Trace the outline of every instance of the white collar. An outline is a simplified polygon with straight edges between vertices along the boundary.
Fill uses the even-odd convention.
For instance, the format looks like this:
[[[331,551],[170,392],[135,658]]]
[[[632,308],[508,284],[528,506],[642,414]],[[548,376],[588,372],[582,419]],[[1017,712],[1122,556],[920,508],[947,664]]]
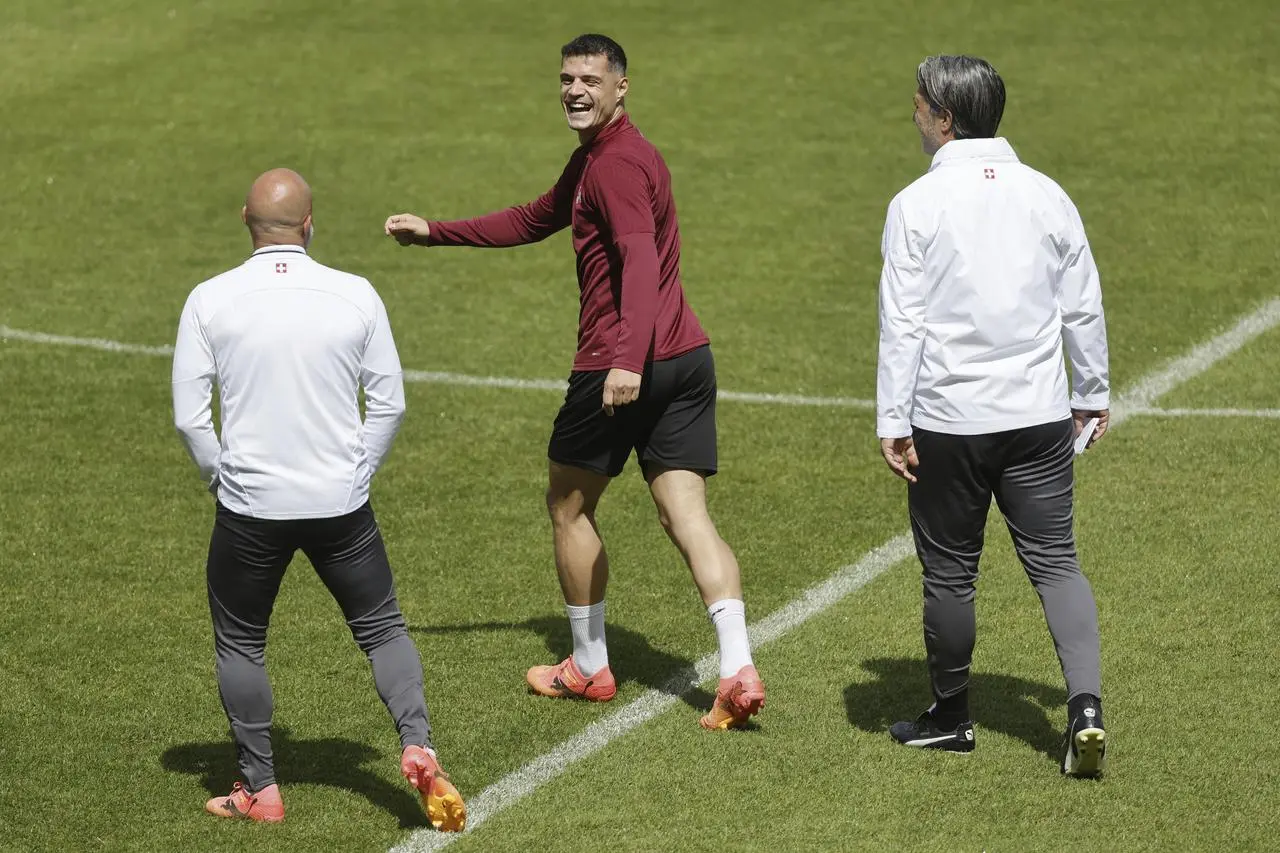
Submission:
[[[929,170],[931,171],[946,163],[963,160],[975,160],[1018,162],[1017,155],[1004,137],[994,138],[959,139],[946,142],[933,156]]]
[[[251,257],[256,257],[260,255],[281,252],[285,252],[306,255],[306,250],[304,246],[293,244],[279,244],[277,245],[270,245],[259,248],[252,253]]]

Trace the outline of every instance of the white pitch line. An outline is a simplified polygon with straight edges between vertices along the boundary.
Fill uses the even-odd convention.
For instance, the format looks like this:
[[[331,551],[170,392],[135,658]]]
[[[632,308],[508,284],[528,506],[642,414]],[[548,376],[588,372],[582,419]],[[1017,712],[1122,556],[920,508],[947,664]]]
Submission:
[[[692,688],[718,675],[719,654],[713,653],[703,657],[693,666],[675,675],[661,689],[651,689],[615,712],[593,723],[581,732],[494,783],[467,802],[469,832],[563,773],[574,764],[601,750],[612,741],[660,714]],[[783,636],[867,584],[912,553],[911,534],[902,534],[893,538],[855,563],[844,567],[788,604],[752,625],[749,632],[752,648],[758,649]],[[460,835],[423,829],[411,834],[402,845],[392,848],[392,853],[421,853],[440,849],[454,842]]]
[[[722,391],[717,394],[719,399],[736,402],[760,404],[767,404],[809,407],[852,408],[870,410],[875,410],[877,403],[873,400],[839,397],[807,396],[802,395]]]
[[[1158,398],[1177,385],[1203,373],[1216,363],[1235,353],[1252,340],[1280,323],[1280,298],[1274,298],[1239,320],[1233,328],[1198,345],[1185,354],[1173,360],[1163,368],[1139,380],[1133,387],[1113,401],[1113,421],[1126,417],[1132,409],[1142,410],[1152,407]]]
[[[1201,408],[1171,408],[1151,407],[1135,409],[1130,414],[1159,417],[1180,418],[1208,417],[1221,418],[1247,418],[1280,419],[1280,409]]]
[[[526,379],[507,377],[483,376],[434,371],[403,370],[404,381],[467,387],[489,387],[522,390],[545,390],[563,393],[568,386],[564,380],[539,379]]]
[[[75,347],[122,353],[160,356],[173,355],[173,346],[156,346],[132,344],[97,338],[83,338],[14,329],[0,324],[0,340],[13,340],[40,344]]]
[[[406,382],[437,384],[460,387],[486,387],[519,390],[550,391],[563,394],[567,386],[565,380],[549,379],[529,379],[509,377],[479,376],[449,372],[406,369],[402,372]],[[122,353],[159,356],[173,355],[173,347],[168,345],[140,345],[99,338],[83,338],[16,329],[0,324],[0,339],[59,346],[75,347]],[[741,403],[803,407],[844,408],[875,410],[875,401],[853,398],[748,392],[720,391],[718,397],[722,400]]]
[[[661,690],[651,690],[484,789],[468,802],[467,834],[476,830],[493,816],[518,802],[584,759],[661,713],[677,701],[679,694],[712,678],[718,673],[718,656],[714,653],[701,658],[694,667],[673,677]],[[1231,329],[1204,342],[1162,368],[1140,379],[1128,393],[1118,396],[1112,407],[1113,427],[1150,407],[1160,395],[1200,374],[1280,322],[1280,299],[1275,299],[1244,317]],[[910,555],[913,546],[910,533],[894,537],[850,566],[843,567],[825,581],[809,589],[788,604],[751,626],[752,647],[758,648],[781,637],[831,607]],[[425,853],[445,848],[461,835],[425,829],[415,831],[390,853]]]

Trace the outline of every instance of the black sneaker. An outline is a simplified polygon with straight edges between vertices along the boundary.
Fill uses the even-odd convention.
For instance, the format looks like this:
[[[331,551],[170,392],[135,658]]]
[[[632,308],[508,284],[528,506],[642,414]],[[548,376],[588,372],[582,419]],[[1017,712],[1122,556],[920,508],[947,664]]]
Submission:
[[[1071,720],[1065,736],[1066,744],[1062,768],[1062,773],[1074,777],[1095,778],[1101,775],[1105,766],[1105,756],[1106,738],[1103,726],[1101,707],[1091,700]]]
[[[938,727],[931,712],[927,711],[914,721],[903,721],[893,724],[889,730],[891,737],[899,743],[911,747],[966,753],[974,751],[975,745],[973,722],[965,722],[951,730],[943,730]]]

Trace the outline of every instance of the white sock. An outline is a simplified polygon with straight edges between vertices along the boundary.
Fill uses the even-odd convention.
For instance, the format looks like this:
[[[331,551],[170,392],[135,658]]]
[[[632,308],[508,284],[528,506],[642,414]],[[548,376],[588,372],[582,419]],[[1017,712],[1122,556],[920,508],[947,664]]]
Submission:
[[[566,605],[566,612],[569,618],[573,641],[573,658],[576,665],[584,676],[590,677],[608,665],[608,656],[605,635],[605,602],[603,601],[587,606],[578,606]]]
[[[708,613],[717,633],[720,655],[720,677],[724,678],[734,675],[743,667],[753,663],[751,655],[745,619],[745,606],[743,601],[735,599],[725,599],[713,603],[708,609]]]

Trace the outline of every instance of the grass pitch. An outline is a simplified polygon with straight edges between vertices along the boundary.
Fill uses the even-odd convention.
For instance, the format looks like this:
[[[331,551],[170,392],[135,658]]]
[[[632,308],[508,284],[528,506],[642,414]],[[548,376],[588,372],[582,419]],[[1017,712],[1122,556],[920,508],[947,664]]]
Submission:
[[[584,29],[610,32],[629,50],[633,118],[670,162],[681,219],[686,291],[713,338],[723,389],[872,397],[879,234],[888,198],[926,168],[909,115],[915,63],[929,52],[984,54],[1006,76],[1010,99],[1002,129],[1024,160],[1060,181],[1080,207],[1103,273],[1116,388],[1121,389],[1277,294],[1273,142],[1280,134],[1279,20],[1266,0],[1167,4],[870,2],[534,5],[504,0],[337,3],[8,0],[0,33],[1,325],[153,345],[170,343],[188,289],[248,254],[237,211],[251,179],[276,164],[298,168],[316,189],[317,258],[369,277],[385,296],[405,367],[535,379],[567,374],[577,305],[568,237],[514,251],[401,250],[379,233],[388,213],[463,216],[530,199],[553,183],[575,142],[556,108],[557,47]],[[974,699],[980,748],[967,758],[894,749],[884,728],[926,704],[916,567],[907,561],[758,655],[771,695],[758,729],[715,738],[697,730],[699,692],[461,839],[455,850],[525,850],[571,844],[620,850],[1271,849],[1280,826],[1280,749],[1271,736],[1280,537],[1280,434],[1273,419],[1132,418],[1078,464],[1078,535],[1101,611],[1111,774],[1099,784],[1069,784],[1055,770],[1065,696],[1038,604],[994,518],[981,585]],[[199,811],[205,797],[228,790],[236,768],[214,681],[202,565],[213,511],[171,429],[167,359],[0,340],[0,848],[18,850],[385,850],[425,822],[397,771],[397,739],[338,611],[301,556],[287,575],[270,633],[278,770],[289,812],[281,827],[224,825]],[[541,497],[554,392],[410,385],[408,420],[373,495],[422,659],[438,748],[468,797],[612,710],[527,696],[522,672],[568,650]],[[904,493],[879,462],[869,411],[721,405],[722,473],[712,482],[712,511],[745,567],[749,616],[758,619],[906,527]],[[606,496],[601,521],[613,564],[608,637],[624,704],[714,647],[703,609],[632,468]],[[1272,332],[1160,400],[1169,407],[1279,409],[1280,332]]]

